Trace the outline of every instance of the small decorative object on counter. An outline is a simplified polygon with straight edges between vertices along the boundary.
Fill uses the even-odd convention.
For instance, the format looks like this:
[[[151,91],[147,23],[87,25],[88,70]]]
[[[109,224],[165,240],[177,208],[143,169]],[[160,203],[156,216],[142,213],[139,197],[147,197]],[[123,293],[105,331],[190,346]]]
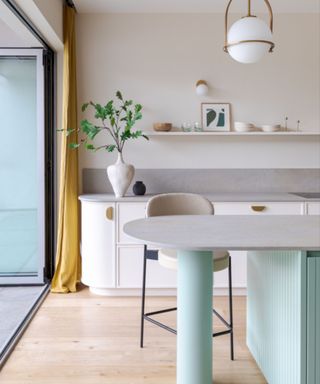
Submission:
[[[266,125],[262,125],[261,128],[264,132],[273,132],[280,131],[281,129],[281,125],[279,124],[274,124],[272,125],[268,124],[264,124]]]
[[[285,127],[284,128],[286,132],[288,129],[288,117],[285,117]]]
[[[182,131],[185,132],[190,132],[192,131],[192,127],[191,123],[187,122],[183,122],[181,126]]]
[[[158,132],[165,131],[170,131],[172,128],[172,124],[170,123],[154,123],[153,125],[153,129],[156,131],[160,131]]]
[[[196,132],[203,132],[203,128],[202,127],[198,122],[194,122],[193,126],[193,130]]]
[[[297,120],[297,133],[300,129],[300,125],[301,121],[299,120]]]
[[[255,125],[253,123],[241,122],[236,122],[238,121],[234,122],[234,130],[238,132],[247,132],[254,131],[255,129]]]
[[[146,187],[142,181],[136,181],[134,185],[133,186],[133,193],[136,195],[144,195],[146,191]]]

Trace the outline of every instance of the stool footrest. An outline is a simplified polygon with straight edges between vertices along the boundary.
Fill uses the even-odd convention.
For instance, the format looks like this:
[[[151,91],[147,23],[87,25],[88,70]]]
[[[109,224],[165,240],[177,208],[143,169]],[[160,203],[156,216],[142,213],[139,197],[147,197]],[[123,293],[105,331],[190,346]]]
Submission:
[[[174,329],[158,321],[151,318],[146,315],[144,315],[144,319],[164,329],[172,333],[177,334],[177,331]]]
[[[232,329],[229,329],[229,330],[213,333],[212,337],[213,336],[214,337],[221,336],[223,335],[232,333]]]
[[[143,315],[148,316],[149,316],[165,313],[173,311],[176,311],[177,309],[177,307],[173,307],[175,308],[170,308],[162,310],[160,310],[152,312],[146,313]]]
[[[143,317],[144,317],[144,319],[162,328],[172,333],[177,334],[176,330],[158,321],[150,317],[151,316],[155,315],[170,312],[178,310],[175,306],[174,308],[172,308],[151,312],[145,313]],[[221,336],[222,335],[229,334],[233,332],[231,325],[215,310],[213,308],[213,312],[219,319],[227,328],[227,330],[213,333],[213,337]]]

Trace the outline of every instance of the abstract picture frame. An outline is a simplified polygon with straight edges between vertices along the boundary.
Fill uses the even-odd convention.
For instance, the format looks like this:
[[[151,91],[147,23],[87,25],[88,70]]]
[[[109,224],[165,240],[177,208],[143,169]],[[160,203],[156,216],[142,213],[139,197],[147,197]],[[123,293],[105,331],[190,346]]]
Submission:
[[[208,131],[221,132],[230,131],[230,110],[231,108],[230,103],[201,103],[201,114],[202,126],[204,131]]]

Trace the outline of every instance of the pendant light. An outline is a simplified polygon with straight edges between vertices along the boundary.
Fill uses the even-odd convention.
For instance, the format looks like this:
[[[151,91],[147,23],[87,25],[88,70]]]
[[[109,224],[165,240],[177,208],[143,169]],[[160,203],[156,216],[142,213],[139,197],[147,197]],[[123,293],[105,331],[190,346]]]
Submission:
[[[229,9],[233,0],[230,0],[226,9],[225,18],[225,40],[224,51],[228,53],[235,60],[242,63],[256,63],[268,52],[272,52],[275,45],[272,41],[273,25],[273,14],[272,9],[268,0],[264,0],[269,12],[270,20],[269,27],[265,21],[251,14],[251,0],[248,0],[248,14],[233,24],[228,31],[228,17]]]

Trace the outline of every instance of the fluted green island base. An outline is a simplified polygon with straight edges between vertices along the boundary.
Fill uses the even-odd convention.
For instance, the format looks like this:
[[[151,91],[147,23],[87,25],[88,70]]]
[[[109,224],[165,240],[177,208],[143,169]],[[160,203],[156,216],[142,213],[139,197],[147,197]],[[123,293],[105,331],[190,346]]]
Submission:
[[[247,345],[269,384],[320,384],[320,252],[290,251],[260,251],[248,253],[248,295],[247,318]]]

